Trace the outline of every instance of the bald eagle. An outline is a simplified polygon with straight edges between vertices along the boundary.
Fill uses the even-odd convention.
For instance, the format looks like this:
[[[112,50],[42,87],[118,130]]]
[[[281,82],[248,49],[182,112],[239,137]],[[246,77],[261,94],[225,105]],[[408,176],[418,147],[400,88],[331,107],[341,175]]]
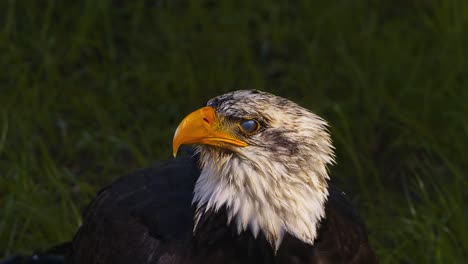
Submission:
[[[291,101],[269,93],[253,90],[242,90],[225,94],[209,100],[206,106],[190,114],[182,120],[175,133],[173,141],[173,155],[177,155],[180,146],[184,144],[196,144],[195,151],[155,165],[123,177],[102,190],[86,210],[82,225],[74,238],[69,263],[79,264],[158,263],[346,263],[377,263],[376,257],[368,242],[365,227],[343,192],[336,189],[329,181],[327,166],[334,163],[333,148],[326,121],[315,114]]]

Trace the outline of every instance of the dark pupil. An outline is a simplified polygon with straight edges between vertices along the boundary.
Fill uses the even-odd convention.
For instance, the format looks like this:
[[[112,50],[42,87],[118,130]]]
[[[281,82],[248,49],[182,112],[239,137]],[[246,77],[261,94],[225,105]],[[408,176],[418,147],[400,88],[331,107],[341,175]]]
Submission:
[[[258,124],[253,120],[245,120],[241,122],[241,126],[244,131],[248,133],[251,133],[256,131]]]

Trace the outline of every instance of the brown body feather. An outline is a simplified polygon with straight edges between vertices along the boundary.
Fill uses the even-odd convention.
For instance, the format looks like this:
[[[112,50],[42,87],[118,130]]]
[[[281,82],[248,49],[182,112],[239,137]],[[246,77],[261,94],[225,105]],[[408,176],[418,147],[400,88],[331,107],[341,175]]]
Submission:
[[[73,249],[67,263],[80,264],[88,264],[151,263],[155,264],[170,263],[221,263],[225,264],[236,263],[362,263],[377,263],[377,259],[368,243],[366,229],[344,194],[329,185],[329,196],[326,205],[326,217],[321,221],[317,238],[313,245],[305,243],[286,233],[277,253],[260,232],[257,239],[247,230],[239,234],[233,225],[228,225],[224,207],[217,212],[209,211],[202,216],[194,234],[193,230],[194,208],[192,204],[194,185],[200,173],[196,159],[187,156],[169,161],[124,177],[102,190],[86,211],[83,224],[73,241]]]

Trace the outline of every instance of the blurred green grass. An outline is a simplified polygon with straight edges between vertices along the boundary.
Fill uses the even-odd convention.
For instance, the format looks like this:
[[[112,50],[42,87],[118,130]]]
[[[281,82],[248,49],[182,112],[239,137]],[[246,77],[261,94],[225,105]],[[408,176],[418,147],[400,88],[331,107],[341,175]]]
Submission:
[[[466,177],[468,150],[468,3],[462,0],[354,1],[230,1],[90,1],[10,1],[0,1],[0,171],[0,255],[43,249],[60,242],[69,240],[80,224],[80,212],[100,188],[119,176],[163,158],[170,158],[172,133],[182,117],[214,96],[231,90],[251,88],[263,89],[291,99],[323,116],[329,121],[337,150],[338,165],[331,169],[332,179],[351,196],[368,224],[372,243],[383,263],[463,263],[468,257],[468,181]]]

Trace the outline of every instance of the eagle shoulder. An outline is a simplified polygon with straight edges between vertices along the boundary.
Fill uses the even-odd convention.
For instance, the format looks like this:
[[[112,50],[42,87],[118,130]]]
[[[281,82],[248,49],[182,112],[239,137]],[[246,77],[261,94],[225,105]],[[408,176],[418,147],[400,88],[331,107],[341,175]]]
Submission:
[[[329,198],[326,205],[326,218],[322,220],[319,235],[314,245],[314,253],[315,263],[348,263],[353,264],[364,263],[369,264],[378,263],[377,258],[369,243],[366,228],[364,223],[349,200],[344,193],[331,184],[329,184]]]
[[[85,211],[83,218],[83,223],[73,240],[73,248],[68,263],[175,263],[183,255],[182,251],[185,245],[179,242],[188,241],[192,233],[193,224],[192,193],[199,172],[195,159],[188,156],[160,163],[153,166],[133,173],[123,177],[101,190]]]

